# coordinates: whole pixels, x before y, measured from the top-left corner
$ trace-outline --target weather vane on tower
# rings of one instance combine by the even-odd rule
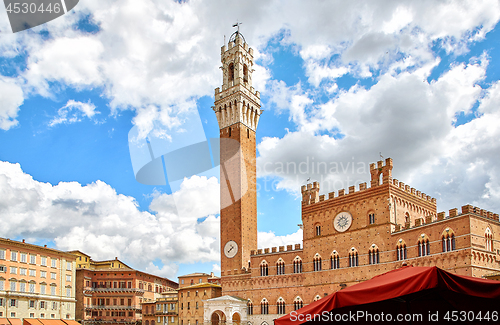
[[[237,27],[237,34],[239,34],[239,26],[243,23],[238,22],[238,19],[237,22],[235,24],[234,23],[232,27]]]

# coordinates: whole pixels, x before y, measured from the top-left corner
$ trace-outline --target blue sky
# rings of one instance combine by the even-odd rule
[[[96,259],[120,258],[132,267],[171,278],[194,271],[219,272],[218,168],[169,185],[143,185],[136,180],[129,147],[129,131],[135,127],[139,141],[158,139],[172,146],[218,137],[218,125],[212,109],[214,89],[221,85],[220,48],[234,31],[231,26],[238,20],[246,40],[255,51],[254,86],[261,94],[263,112],[257,130],[259,247],[301,243],[300,187],[308,179],[320,181],[322,194],[370,180],[367,165],[381,156],[394,158],[394,177],[438,199],[439,212],[469,203],[499,213],[500,207],[499,127],[500,78],[500,6],[497,1],[459,2],[368,1],[361,7],[340,1],[307,4],[297,1],[231,2],[124,0],[109,1],[81,1],[69,14],[31,30],[12,34],[5,10],[0,8],[0,217],[4,223],[0,236],[49,245],[62,250],[80,249]],[[189,118],[198,121],[198,131],[186,129]],[[322,163],[329,165],[328,172],[312,170]],[[305,169],[285,171],[281,166],[301,166]]]

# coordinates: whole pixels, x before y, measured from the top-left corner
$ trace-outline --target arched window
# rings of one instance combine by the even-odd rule
[[[447,252],[452,251],[456,249],[455,244],[455,237],[454,233],[450,228],[446,228],[442,235],[442,252]]]
[[[322,261],[321,257],[317,252],[313,259],[314,269],[314,271],[321,271],[322,267]]]
[[[280,297],[277,302],[277,314],[286,314],[285,307],[286,304],[285,303],[284,299],[281,297]]]
[[[424,234],[422,234],[419,239],[418,242],[418,257],[430,255],[430,242],[428,237]]]
[[[321,224],[320,226],[319,224],[315,226],[315,230],[316,236],[321,236]]]
[[[411,221],[410,216],[408,212],[406,212],[405,215],[405,224],[406,224],[410,225]]]
[[[316,295],[313,301],[317,301],[321,299],[321,296],[320,295]]]
[[[378,247],[374,244],[373,243],[369,250],[369,264],[377,264],[380,262],[379,251]]]
[[[264,298],[263,300],[262,298],[261,305],[261,314],[268,314],[269,312],[269,306],[268,302],[266,298]]]
[[[232,63],[230,63],[228,67],[228,80],[229,86],[232,86],[232,84],[231,84],[234,80],[234,64]]]
[[[246,84],[248,81],[248,68],[246,64],[244,64],[243,69],[243,80]]]
[[[374,213],[370,213],[369,216],[369,224],[374,224],[375,222],[375,215]]]
[[[268,276],[268,264],[265,260],[261,262],[260,266],[260,270],[261,276]]]
[[[339,254],[335,251],[334,250],[330,258],[330,265],[331,269],[338,269],[340,267],[339,264]]]
[[[359,265],[358,253],[356,249],[354,247],[350,249],[349,256],[349,267],[355,267]]]
[[[146,320],[145,323],[145,325],[149,325],[149,320]]]
[[[297,255],[293,261],[293,267],[294,273],[302,273],[302,260]]]
[[[280,275],[286,274],[285,273],[285,264],[283,260],[283,259],[280,258],[277,262],[276,265],[277,273],[275,274]]]
[[[486,250],[491,251],[493,251],[493,236],[490,228],[488,226],[485,231],[485,246]]]
[[[398,261],[407,259],[407,252],[406,243],[401,239],[399,239],[397,246],[397,259]]]
[[[252,300],[248,300],[247,305],[247,314],[249,315],[253,315],[253,305],[251,301]]]
[[[294,310],[297,310],[303,307],[303,303],[302,299],[298,296],[294,299]]]

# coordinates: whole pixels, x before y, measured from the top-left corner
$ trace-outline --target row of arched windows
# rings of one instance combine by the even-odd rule
[[[275,308],[276,314],[287,314],[287,306],[285,301],[281,296],[276,302]],[[265,315],[270,313],[269,302],[266,298],[263,298],[260,303],[260,313]],[[298,295],[293,302],[293,310],[298,310],[304,306],[303,300]],[[248,299],[247,306],[247,315],[254,315],[253,305],[252,301]],[[321,298],[318,294],[314,300],[315,301]]]
[[[450,228],[446,228],[441,237],[442,252],[448,252],[456,250],[456,241],[454,232]],[[427,234],[421,234],[418,239],[417,244],[417,257],[423,257],[431,254],[431,243]],[[396,261],[406,260],[408,257],[407,250],[407,246],[403,239],[399,239],[396,248]],[[380,251],[374,243],[368,251],[368,265],[380,264]],[[354,267],[359,266],[359,253],[353,246],[349,251],[348,256],[348,267]],[[485,232],[485,249],[489,251],[493,251],[493,236],[489,226]],[[334,250],[330,257],[330,269],[340,269],[340,255]],[[322,258],[317,252],[313,259],[313,271],[321,271],[323,264]],[[302,273],[302,259],[297,255],[293,261],[293,273]],[[276,264],[276,275],[285,275],[285,264],[284,260],[280,258]],[[261,276],[269,276],[269,268],[268,264],[265,260],[261,262],[260,269]]]

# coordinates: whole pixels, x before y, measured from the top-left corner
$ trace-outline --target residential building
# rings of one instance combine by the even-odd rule
[[[142,321],[142,303],[153,303],[158,299],[163,297],[161,293],[177,289],[179,284],[168,279],[133,269],[118,259],[103,261],[94,261],[87,255],[78,251],[71,252],[76,256],[77,264],[81,266],[76,272],[77,290],[76,294],[77,298],[76,319],[84,324],[100,324],[104,323],[117,324],[133,324]]]
[[[19,321],[30,318],[49,319],[58,320],[62,319],[69,320],[75,320],[75,307],[76,303],[75,296],[76,267],[74,255],[58,250],[27,243],[23,239],[21,242],[8,239],[0,238],[0,318],[6,318]]]
[[[181,288],[189,286],[196,284],[207,283],[219,284],[220,286],[220,277],[216,277],[213,272],[210,275],[206,273],[194,273],[181,276],[178,277],[179,281],[179,288]]]
[[[142,304],[142,315],[143,313],[142,324],[145,325],[178,325],[179,321],[178,314],[179,314],[178,293],[175,289],[171,291],[167,291],[162,293],[162,297],[155,300],[155,302],[148,302]]]
[[[179,325],[201,325],[204,321],[204,305],[206,301],[212,298],[220,297],[222,294],[222,289],[220,285],[215,283],[202,282],[191,285],[185,285],[178,288],[179,314]],[[189,276],[186,278],[192,280]],[[197,280],[200,277],[196,277]]]

